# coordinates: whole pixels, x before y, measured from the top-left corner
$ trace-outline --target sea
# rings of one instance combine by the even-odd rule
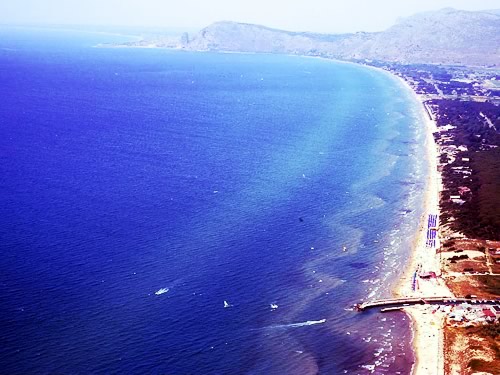
[[[104,48],[96,45],[127,40],[125,36],[70,30],[4,27],[0,29],[0,370],[4,374],[165,374],[169,375],[290,374],[411,374],[413,360],[411,322],[403,313],[357,312],[351,307],[360,302],[389,296],[405,268],[421,215],[427,168],[424,143],[425,133],[420,105],[400,81],[386,73],[358,65],[298,56],[175,51],[151,48]]]

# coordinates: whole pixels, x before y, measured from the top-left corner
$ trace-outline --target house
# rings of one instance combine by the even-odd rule
[[[483,311],[484,317],[488,320],[493,319],[493,321],[496,317],[496,314],[488,308],[485,308],[481,311]]]
[[[452,201],[454,203],[462,204],[466,202],[460,198],[462,197],[459,195],[451,195],[450,197],[450,201]]]
[[[494,307],[493,305],[493,310],[496,316],[500,316],[500,307],[499,305],[495,305]]]

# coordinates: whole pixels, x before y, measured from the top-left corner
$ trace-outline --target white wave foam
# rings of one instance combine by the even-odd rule
[[[326,319],[322,319],[320,320],[312,320],[303,322],[286,324],[278,325],[273,325],[265,328],[268,328],[266,329],[286,328],[294,328],[298,327],[309,326],[318,324],[322,324],[326,322]]]

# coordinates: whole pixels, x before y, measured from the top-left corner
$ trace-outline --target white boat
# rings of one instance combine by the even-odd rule
[[[278,308],[278,305],[273,303],[269,306],[271,306],[271,310],[272,308],[273,310]]]
[[[224,301],[224,308],[228,308],[232,306],[225,300]]]
[[[168,292],[169,290],[169,288],[163,288],[159,289],[159,290],[155,292],[155,295],[160,295]]]

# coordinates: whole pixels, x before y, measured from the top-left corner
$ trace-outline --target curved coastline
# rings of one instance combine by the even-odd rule
[[[422,204],[423,210],[419,223],[417,232],[413,235],[411,255],[403,275],[392,290],[395,297],[440,296],[451,296],[452,294],[445,284],[436,279],[437,285],[424,284],[420,283],[417,290],[412,289],[412,278],[418,267],[426,267],[425,270],[433,269],[436,273],[440,274],[440,264],[436,253],[431,249],[427,249],[425,245],[427,232],[426,219],[429,214],[439,214],[440,175],[437,169],[437,152],[433,136],[433,132],[437,130],[436,124],[426,111],[423,98],[415,92],[403,78],[379,68],[372,68],[385,72],[400,81],[401,85],[409,91],[411,95],[419,104],[420,112],[419,116],[425,129],[425,153],[428,172],[425,184],[425,191]],[[412,371],[413,375],[425,375],[431,373],[439,375],[444,374],[442,317],[427,313],[414,307],[403,309],[411,320],[415,361]]]
[[[433,136],[433,132],[437,131],[437,126],[435,122],[429,115],[425,108],[424,99],[418,94],[413,89],[402,77],[384,69],[363,64],[333,59],[321,58],[335,62],[360,66],[382,73],[398,82],[402,89],[406,91],[418,107],[421,124],[425,127],[425,163],[428,167],[422,204],[422,212],[416,232],[412,236],[412,243],[409,260],[401,277],[392,288],[393,297],[442,296],[452,296],[451,292],[443,281],[437,285],[427,285],[421,290],[412,290],[412,278],[418,267],[423,264],[427,267],[433,268],[440,275],[440,264],[436,254],[425,247],[427,231],[426,224],[427,217],[430,213],[439,215],[439,192],[441,188],[440,175],[437,169],[437,151]],[[412,334],[412,344],[415,360],[411,371],[412,375],[427,375],[431,373],[438,375],[444,375],[443,330],[443,318],[434,313],[430,315],[425,312],[414,307],[407,307],[402,310],[410,318]]]
[[[441,190],[440,175],[437,169],[437,151],[433,136],[433,132],[437,131],[437,126],[426,110],[424,100],[402,77],[384,69],[359,63],[319,57],[312,57],[344,64],[351,64],[381,73],[398,82],[401,89],[406,91],[414,101],[419,111],[418,117],[425,129],[425,163],[427,167],[427,173],[422,203],[422,213],[417,227],[417,231],[412,235],[410,255],[402,276],[395,283],[392,288],[393,297],[398,297],[435,296],[452,296],[451,292],[443,282],[436,286],[427,286],[425,290],[419,291],[412,290],[412,277],[418,266],[423,264],[434,269],[436,273],[440,273],[440,264],[436,254],[429,251],[425,245],[427,232],[426,223],[427,216],[432,213],[439,215],[439,191]],[[444,375],[443,330],[443,318],[434,314],[430,315],[414,307],[408,307],[401,310],[409,317],[411,324],[413,353],[415,361],[411,370],[412,375],[427,375],[431,373],[438,375]]]

